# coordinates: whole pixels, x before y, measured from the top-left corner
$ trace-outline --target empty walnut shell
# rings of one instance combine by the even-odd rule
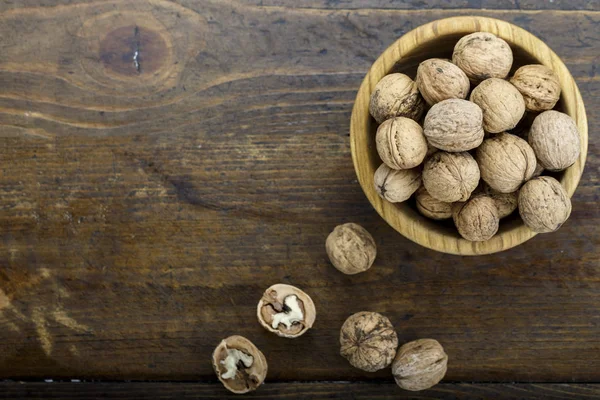
[[[501,193],[510,193],[516,191],[526,181],[530,179],[535,170],[537,163],[535,155],[533,150],[526,141],[514,135],[506,133],[501,133],[484,140],[481,146],[477,149],[475,158],[479,166],[481,177],[490,187]]]
[[[558,171],[563,170],[570,166],[576,161],[580,154],[580,142],[579,133],[574,120],[566,114],[553,110],[543,112],[536,117],[529,132],[528,140],[536,155],[542,167],[551,171]]]
[[[264,382],[268,368],[266,359],[262,352],[250,341],[244,337],[236,335],[224,339],[215,349],[212,356],[212,362],[214,370],[218,378],[228,390],[234,393],[241,394],[255,390]],[[239,360],[235,365],[236,370],[234,376],[228,377],[228,372],[231,373],[234,371],[228,371],[226,360],[229,355],[237,351],[241,352],[245,360],[243,361]]]
[[[502,39],[490,33],[484,32],[476,32],[465,36],[458,41],[454,48],[452,58],[452,62],[462,69],[473,83],[477,83],[489,78],[506,78],[511,68],[513,60],[512,52],[508,44]]]
[[[452,209],[453,203],[442,202],[430,195],[423,186],[416,192],[416,205],[419,212],[430,219],[439,220],[447,219],[452,217]]]
[[[370,113],[379,124],[390,118],[401,116],[410,118],[416,121],[420,119],[424,109],[425,104],[419,92],[415,82],[409,76],[399,73],[393,73],[384,77],[377,83],[371,96],[369,108]]]
[[[455,205],[453,219],[460,235],[465,239],[471,241],[483,241],[488,240],[494,236],[498,230],[499,226],[499,217],[498,210],[493,199],[487,195],[476,196],[464,203]]]
[[[421,339],[404,344],[400,347],[392,364],[392,373],[396,382],[401,388],[411,391],[419,391],[428,389],[434,386],[442,380],[446,373],[447,367],[448,357],[439,342],[433,339]]]
[[[289,338],[295,338],[302,335],[313,326],[316,316],[316,311],[315,306],[310,296],[298,288],[287,284],[277,284],[268,288],[264,293],[257,306],[257,315],[259,322],[265,329],[282,337]],[[293,319],[291,323],[288,318],[286,323],[285,313],[292,317],[295,310],[290,305],[297,305],[300,312],[297,319]],[[282,322],[277,324],[277,320],[281,320]]]
[[[484,138],[483,121],[483,113],[479,106],[467,100],[455,99],[448,99],[433,105],[427,114],[424,121],[423,132],[430,144],[439,149],[452,152],[457,152],[470,150],[479,146],[482,142]]]
[[[421,164],[427,153],[427,141],[419,124],[411,119],[403,117],[396,117],[385,121],[379,126],[376,136],[376,145],[379,156],[386,165],[393,169],[408,169],[416,167]]]
[[[433,105],[441,101],[452,98],[465,99],[469,93],[470,87],[470,82],[466,74],[457,66],[446,60],[433,58],[425,61],[419,64],[415,81],[422,96],[429,105]]]
[[[480,179],[480,173],[477,163],[474,159],[468,152],[456,153],[450,153],[439,151],[431,156],[425,163],[422,174],[423,184],[428,193],[436,199],[445,202],[450,203],[458,201],[466,201],[477,187]]]
[[[525,102],[520,92],[510,83],[502,79],[490,78],[479,84],[472,92],[470,96],[470,100],[479,106],[483,112],[483,127],[487,132],[494,133],[503,132],[515,128],[525,113]]]
[[[514,74],[510,81],[521,93],[524,98],[527,111],[539,112],[552,109],[556,104],[560,97],[561,90],[559,78],[554,71],[544,65],[536,64],[521,66]]]
[[[519,193],[518,203],[520,215],[526,225],[534,232],[543,233],[556,231],[568,218],[571,212],[571,202],[569,197],[560,183],[554,178],[547,176],[543,176],[533,179],[524,184]]]
[[[394,358],[398,344],[397,334],[388,318],[376,312],[359,312],[349,317],[344,323],[341,329],[340,334],[341,355],[347,359],[351,365],[364,371],[373,372],[389,366]]]
[[[389,168],[386,164],[382,164],[376,171],[374,177],[374,183],[377,193],[384,199],[393,203],[401,202],[406,200],[418,189],[421,184],[421,172],[416,168],[404,170],[396,170]]]
[[[338,226],[330,233],[326,241],[326,251],[331,262],[335,268],[344,273],[351,275],[366,271],[372,266],[376,256],[376,245],[374,240],[370,233],[360,225],[353,223],[348,223]]]

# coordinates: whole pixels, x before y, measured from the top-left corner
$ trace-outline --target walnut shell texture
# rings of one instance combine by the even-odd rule
[[[514,135],[506,133],[501,133],[484,140],[481,146],[477,149],[475,158],[479,166],[481,177],[490,187],[501,193],[510,193],[516,191],[525,182],[530,179],[534,172],[537,164],[536,157],[533,150],[526,141]]]
[[[491,188],[488,184],[483,183],[480,187],[481,188],[478,194],[486,195],[492,198],[498,210],[498,215],[500,219],[504,218],[510,215],[517,209],[518,203],[518,191],[513,192],[509,193],[501,193]]]
[[[446,373],[447,367],[448,357],[440,343],[433,339],[420,339],[402,345],[398,351],[392,365],[392,373],[397,384],[403,389],[411,391],[419,391],[428,389],[434,386],[442,380]]]
[[[561,90],[559,78],[553,70],[543,65],[537,64],[521,66],[514,74],[510,81],[521,93],[524,98],[527,111],[539,112],[552,109],[556,104],[560,98]]]
[[[470,81],[466,74],[458,67],[449,61],[435,58],[424,61],[419,65],[415,81],[420,92],[424,99],[429,105],[433,105],[441,101],[452,98],[465,99],[469,93],[470,87]]]
[[[455,99],[449,99],[440,102],[432,106],[425,118],[423,132],[430,144],[439,149],[452,152],[457,152],[470,150],[479,146],[482,142],[484,138],[483,121],[483,113],[479,106],[467,100]]]
[[[499,226],[499,214],[494,200],[488,196],[483,195],[474,197],[465,203],[457,205],[454,212],[453,219],[460,235],[465,239],[471,241],[483,241],[488,240],[494,236],[498,230]]]
[[[468,152],[456,153],[450,153],[439,151],[432,155],[425,163],[422,175],[424,187],[430,195],[440,201],[450,203],[458,201],[466,201],[477,187],[480,179],[480,172],[476,161]]]
[[[425,103],[421,95],[418,90],[416,83],[408,76],[400,73],[393,73],[384,77],[377,83],[371,96],[369,107],[370,114],[374,117],[377,122],[381,123],[390,118],[402,116],[416,120],[420,119],[424,109]]]
[[[548,176],[542,176],[528,181],[521,189],[519,193],[518,203],[520,216],[528,227],[535,232],[543,233],[556,231],[567,220],[570,215],[572,207],[570,199],[563,187],[556,179]]]
[[[312,327],[316,318],[316,308],[310,296],[298,288],[287,284],[275,284],[267,289],[260,300],[257,307],[257,317],[261,325],[267,330],[281,337],[290,338],[296,338],[302,335]],[[282,322],[275,329],[271,325],[274,319],[274,315],[285,311],[285,301],[288,296],[296,296],[298,304],[303,316],[302,320],[293,324],[288,328]]]
[[[447,219],[452,217],[452,210],[453,204],[451,203],[443,202],[438,200],[429,194],[423,186],[416,192],[416,205],[419,212],[430,219],[439,220]]]
[[[375,312],[359,312],[349,317],[344,323],[341,329],[340,334],[341,355],[347,359],[351,365],[364,371],[373,372],[389,366],[394,358],[398,345],[398,337],[391,323],[387,317]]]
[[[264,381],[267,373],[268,367],[266,359],[263,353],[249,340],[242,336],[234,335],[223,340],[215,349],[212,356],[212,362],[213,368],[218,378],[229,391],[238,394],[246,393],[257,389]],[[237,372],[234,378],[228,379],[222,378],[226,371],[225,367],[222,363],[227,357],[229,349],[236,349],[252,357],[252,365]]]
[[[326,240],[326,251],[331,262],[336,269],[346,274],[351,275],[366,271],[371,267],[376,257],[377,251],[375,241],[369,232],[360,225],[353,223],[347,223],[335,227]]]
[[[382,164],[376,171],[374,175],[374,183],[377,193],[384,199],[393,203],[402,202],[408,199],[421,185],[421,172],[416,168],[404,170],[396,170],[389,168],[386,164]]]
[[[493,34],[485,32],[475,32],[461,38],[455,45],[452,57],[452,62],[462,69],[473,83],[477,83],[489,78],[506,78],[511,68],[513,61],[513,55],[509,46],[503,39],[499,38]]]
[[[470,100],[479,106],[483,112],[483,127],[487,132],[494,133],[498,133],[515,128],[525,113],[525,101],[521,93],[510,83],[502,79],[490,78],[480,83],[472,92],[470,96]]]
[[[419,124],[411,119],[404,117],[396,117],[384,121],[378,128],[376,138],[376,147],[382,161],[392,169],[408,169],[416,167],[422,163],[427,153],[427,141]]]
[[[551,171],[558,171],[563,170],[570,166],[576,161],[580,154],[580,139],[578,130],[575,122],[569,115],[553,110],[543,112],[536,117],[529,132],[528,140],[536,155],[542,167]]]

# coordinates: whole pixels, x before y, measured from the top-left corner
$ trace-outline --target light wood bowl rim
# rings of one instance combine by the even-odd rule
[[[375,139],[367,137],[370,117],[368,108],[370,96],[376,83],[392,69],[396,62],[428,41],[443,36],[457,34],[467,34],[479,31],[490,32],[504,39],[512,46],[518,46],[541,63],[553,69],[559,77],[562,91],[561,96],[564,106],[564,111],[575,120],[580,133],[581,151],[578,160],[565,171],[560,181],[571,198],[581,178],[586,159],[588,143],[588,127],[584,104],[576,82],[560,58],[541,40],[525,30],[508,22],[492,18],[476,16],[461,16],[437,20],[420,26],[402,36],[382,53],[367,73],[358,91],[352,112],[350,128],[351,153],[358,180],[369,201],[384,220],[403,236],[427,248],[446,253],[460,255],[477,255],[490,254],[509,249],[521,244],[537,235],[522,223],[498,234],[488,241],[480,242],[471,242],[459,237],[458,233],[451,235],[431,227],[434,222],[412,211],[401,208],[380,198],[374,188],[373,175],[377,166],[373,166],[370,158],[369,141],[372,145]]]

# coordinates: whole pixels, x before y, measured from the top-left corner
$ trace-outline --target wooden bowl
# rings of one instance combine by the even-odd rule
[[[482,242],[471,242],[461,238],[451,221],[435,221],[422,216],[416,209],[413,199],[403,203],[394,204],[381,199],[374,188],[373,176],[381,161],[376,151],[375,138],[377,123],[369,114],[370,96],[376,84],[386,75],[393,72],[402,72],[414,78],[419,63],[430,58],[450,58],[455,44],[464,35],[480,31],[490,32],[507,41],[513,50],[514,60],[511,74],[520,66],[533,63],[541,63],[553,69],[559,77],[562,91],[560,100],[555,108],[570,115],[575,121],[579,130],[581,142],[581,153],[575,164],[555,176],[562,184],[571,197],[579,182],[585,163],[588,143],[587,120],[583,102],[575,81],[562,61],[544,42],[523,29],[504,21],[485,17],[465,16],[439,20],[421,26],[407,33],[385,50],[372,66],[360,86],[352,112],[350,132],[352,158],[359,181],[368,199],[384,220],[405,237],[425,247],[442,252],[461,255],[477,255],[494,253],[514,247],[537,235],[524,225],[517,212],[501,221],[499,231],[492,239]]]

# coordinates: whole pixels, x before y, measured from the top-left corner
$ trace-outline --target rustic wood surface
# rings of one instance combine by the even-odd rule
[[[0,1],[0,326],[0,377],[14,379],[114,379],[215,380],[210,363],[211,352],[222,338],[235,333],[248,337],[266,354],[269,364],[268,382],[300,380],[386,380],[375,391],[393,390],[389,372],[366,373],[353,369],[338,353],[338,330],[352,312],[371,309],[386,314],[396,326],[401,342],[426,336],[440,340],[449,355],[448,382],[600,382],[600,252],[598,203],[600,191],[600,4],[596,1],[473,0],[372,2],[312,0],[195,1],[137,0],[81,1],[62,0]],[[541,235],[516,248],[495,255],[466,258],[432,252],[400,236],[375,213],[355,179],[348,136],[350,114],[357,88],[372,62],[394,40],[416,26],[440,18],[471,13],[503,19],[525,28],[551,45],[576,78],[586,105],[590,135],[588,159],[569,220],[557,233]],[[268,333],[256,322],[255,306],[265,288],[279,282],[298,285],[313,297],[318,313],[314,329],[293,342]],[[378,243],[378,259],[369,273],[344,277],[329,264],[324,249],[325,238],[335,225],[349,220],[365,225]],[[597,387],[567,386],[571,391],[588,390],[597,397]],[[464,386],[448,385],[436,390],[462,391]],[[24,394],[22,387],[10,383],[5,389]],[[198,386],[208,395],[216,385]],[[31,394],[47,390],[34,384]]]

